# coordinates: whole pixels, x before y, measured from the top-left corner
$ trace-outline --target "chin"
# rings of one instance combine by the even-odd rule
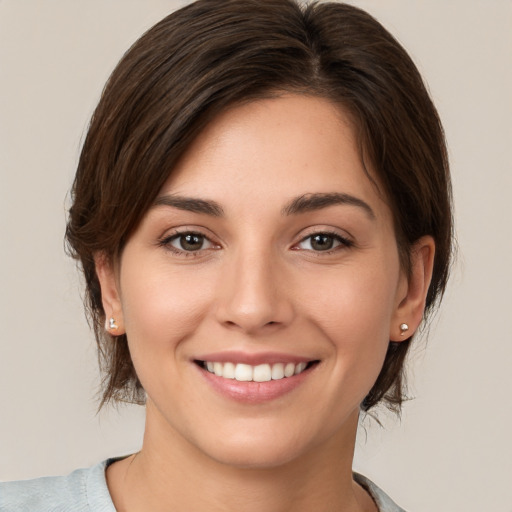
[[[270,469],[284,466],[292,462],[301,459],[325,441],[323,436],[314,436],[308,435],[308,428],[295,431],[292,426],[288,425],[289,428],[284,428],[274,425],[264,425],[252,425],[252,428],[237,429],[237,432],[230,431],[211,439],[204,439],[196,444],[206,456],[219,463],[236,468],[255,469]]]
[[[240,469],[249,469],[260,470],[271,469],[284,466],[299,458],[302,453],[292,446],[284,446],[270,440],[265,443],[246,443],[242,446],[225,444],[217,447],[208,454],[213,459],[218,463]]]

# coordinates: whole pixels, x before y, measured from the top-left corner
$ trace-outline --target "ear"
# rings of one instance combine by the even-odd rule
[[[97,253],[94,257],[96,273],[100,284],[103,308],[105,313],[106,322],[105,323],[105,328],[108,333],[114,336],[125,334],[124,326],[124,322],[118,281],[115,266],[104,253]]]
[[[411,261],[411,271],[409,276],[403,275],[403,284],[400,284],[397,300],[398,303],[393,316],[390,331],[390,340],[397,342],[403,341],[411,337],[415,332],[419,326],[422,320],[425,307],[426,298],[432,277],[435,249],[435,242],[431,236],[424,236],[415,243],[412,248],[410,257]],[[408,329],[401,329],[402,324],[406,324]]]

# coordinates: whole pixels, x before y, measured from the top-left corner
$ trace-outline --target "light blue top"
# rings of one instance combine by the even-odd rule
[[[116,512],[106,483],[105,470],[108,465],[118,459],[109,459],[89,468],[76,470],[67,476],[45,477],[29,480],[0,483],[0,512]],[[402,508],[398,507],[382,490],[364,476],[354,473],[355,480],[369,492],[381,512],[405,512]]]

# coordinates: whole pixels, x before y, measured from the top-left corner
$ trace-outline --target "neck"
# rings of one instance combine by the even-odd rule
[[[357,425],[357,415],[347,421],[348,428],[296,458],[268,467],[247,467],[228,464],[215,460],[158,421],[157,416],[152,410],[147,416],[146,428],[142,450],[137,454],[112,465],[107,472],[107,480],[116,508],[120,512],[143,511],[194,510],[252,512],[267,510],[274,512],[291,510],[295,512],[318,511],[360,512],[375,510],[372,500],[353,482],[351,470]]]

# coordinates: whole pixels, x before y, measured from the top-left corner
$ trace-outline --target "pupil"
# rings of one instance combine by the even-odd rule
[[[200,235],[192,234],[188,234],[181,237],[181,245],[184,250],[192,251],[197,250],[201,248],[203,241],[203,237]]]
[[[330,250],[333,246],[333,237],[329,235],[321,234],[312,237],[311,246],[316,250],[321,251]]]

